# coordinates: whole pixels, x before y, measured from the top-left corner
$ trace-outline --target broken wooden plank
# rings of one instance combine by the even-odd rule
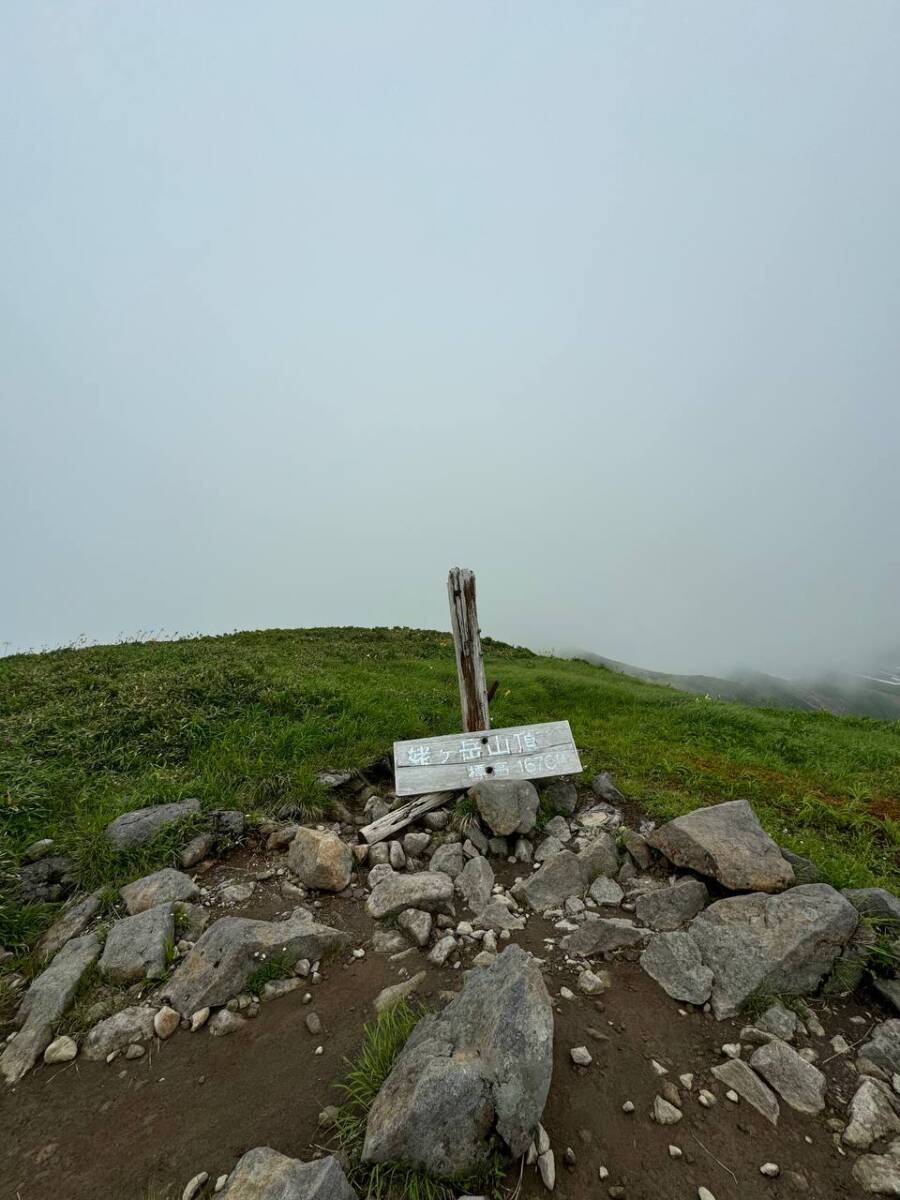
[[[420,795],[414,800],[396,809],[359,830],[366,843],[370,845],[394,836],[398,831],[424,814],[445,804],[452,803],[459,793],[455,790],[436,792]]]

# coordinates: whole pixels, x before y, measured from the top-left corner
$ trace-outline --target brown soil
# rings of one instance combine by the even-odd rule
[[[384,986],[399,981],[399,966],[370,950],[371,924],[359,896],[322,899],[321,919],[351,931],[354,945],[369,947],[363,961],[344,958],[328,967],[309,1007],[302,1004],[303,989],[265,1005],[246,1029],[223,1039],[181,1031],[135,1062],[118,1059],[109,1065],[78,1060],[64,1067],[40,1067],[0,1097],[0,1199],[5,1200],[144,1200],[153,1184],[176,1197],[190,1177],[205,1169],[213,1180],[250,1147],[267,1144],[291,1156],[308,1157],[328,1141],[316,1124],[321,1108],[342,1099],[334,1086],[359,1048],[363,1023],[372,1016],[372,1000]],[[860,1195],[850,1173],[852,1158],[839,1155],[824,1120],[843,1111],[853,1089],[853,1075],[845,1059],[833,1058],[827,1040],[813,1039],[829,1081],[829,1110],[820,1118],[801,1117],[784,1105],[777,1131],[744,1102],[733,1106],[709,1074],[723,1043],[737,1040],[741,1021],[719,1022],[692,1009],[686,1015],[631,961],[612,962],[613,986],[599,1001],[578,995],[570,1002],[558,998],[563,983],[575,990],[575,973],[555,955],[545,962],[546,980],[556,1005],[554,1077],[544,1119],[557,1160],[556,1196],[564,1200],[623,1195],[626,1200],[693,1200],[702,1184],[719,1200],[769,1200],[801,1194],[788,1172],[802,1173],[815,1200],[837,1200]],[[696,1080],[681,1123],[668,1129],[652,1124],[648,1115],[659,1084],[648,1062],[654,1058],[669,1068],[671,1080],[692,1071]],[[852,1043],[860,1040],[883,1014],[877,1006],[841,1005],[839,1011],[820,1013],[829,1038],[840,1031]],[[276,881],[261,884],[242,914],[269,918],[287,907]],[[460,987],[460,970],[430,968],[422,998],[436,1003],[440,990]],[[541,957],[544,937],[560,935],[536,916],[515,939]],[[266,865],[263,857],[244,854],[210,874],[233,878]],[[546,1199],[547,1194],[531,1169],[526,1168],[521,1195]],[[568,1051],[587,1044],[594,1061],[588,1069],[573,1067]],[[712,1085],[720,1101],[709,1111],[696,1102],[698,1087]],[[310,1036],[302,1020],[314,1008],[323,1022],[323,1034]],[[770,1181],[759,1174],[761,1163],[779,1163],[782,1177]],[[409,974],[427,965],[423,955],[403,964]],[[497,875],[509,883],[516,869],[501,863]],[[563,1165],[567,1146],[576,1154],[574,1168]],[[669,1158],[669,1143],[682,1148],[682,1159]],[[621,1112],[626,1099],[637,1107],[631,1116]]]

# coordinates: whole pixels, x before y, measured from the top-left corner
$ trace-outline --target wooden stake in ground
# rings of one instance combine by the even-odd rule
[[[463,727],[466,732],[488,730],[490,726],[489,708],[476,606],[475,577],[470,569],[454,568],[449,571],[448,590],[459,682]]]

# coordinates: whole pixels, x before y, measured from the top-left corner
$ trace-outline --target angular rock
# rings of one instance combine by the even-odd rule
[[[487,859],[483,857],[478,857],[469,860],[464,868],[455,879],[455,890],[471,911],[477,914],[490,902],[494,883],[494,873]]]
[[[558,780],[551,783],[543,789],[543,797],[548,806],[557,812],[565,816],[571,816],[577,807],[578,795],[575,784],[567,780]]]
[[[633,859],[640,870],[645,871],[651,868],[653,860],[653,853],[646,840],[642,835],[632,829],[625,829],[622,834],[621,839],[623,846]]]
[[[77,871],[74,862],[66,856],[57,855],[43,858],[22,867],[19,878],[18,899],[22,904],[56,902],[64,900],[74,892],[78,883]]]
[[[826,1081],[824,1074],[803,1058],[789,1045],[777,1038],[756,1050],[749,1059],[749,1066],[758,1072],[792,1109],[810,1115],[816,1115],[824,1109]]]
[[[8,1084],[16,1083],[32,1068],[52,1040],[54,1026],[70,1005],[83,975],[96,960],[100,951],[99,939],[93,934],[85,934],[66,943],[50,964],[32,983],[25,994],[16,1016],[18,1031],[15,1038],[8,1042],[0,1058],[0,1071]]]
[[[427,978],[427,972],[423,970],[406,980],[394,985],[386,987],[375,997],[373,1004],[376,1012],[380,1012],[392,1006],[415,992]]]
[[[393,877],[396,873],[392,867],[386,863],[383,864],[379,863],[372,867],[368,873],[367,880],[367,885],[372,891],[382,880]]]
[[[891,1006],[895,1011],[900,1012],[900,979],[896,978],[889,979],[885,978],[877,978],[872,980],[873,989],[887,1005]]]
[[[591,780],[591,787],[594,793],[602,800],[612,805],[618,805],[624,802],[625,796],[614,786],[610,772],[605,771],[599,773]]]
[[[243,1029],[248,1023],[248,1019],[239,1013],[223,1007],[207,1022],[210,1035],[214,1037],[221,1037],[228,1036]]]
[[[382,919],[400,912],[408,908],[417,908],[435,912],[446,911],[452,901],[454,886],[450,877],[444,873],[427,871],[403,876],[396,874],[379,882],[372,891],[366,902],[366,910],[373,919]]]
[[[124,1050],[130,1045],[153,1037],[155,1009],[148,1005],[129,1007],[100,1022],[91,1029],[85,1039],[83,1047],[83,1056],[90,1061],[104,1061],[110,1053]]]
[[[431,856],[429,867],[431,871],[444,873],[455,879],[463,869],[466,860],[463,851],[461,843],[454,842],[444,844],[438,847]]]
[[[353,856],[350,846],[342,841],[336,834],[300,826],[288,850],[288,865],[305,886],[319,890],[339,892],[349,885],[353,866]]]
[[[541,868],[511,889],[515,897],[526,902],[533,910],[538,911],[560,906],[569,896],[582,894],[587,886],[582,873],[582,867],[577,854],[564,849],[545,861]]]
[[[397,925],[400,930],[407,935],[414,944],[420,947],[427,945],[431,934],[433,919],[431,913],[416,909],[409,909],[398,914]]]
[[[849,1122],[843,1132],[842,1141],[853,1149],[866,1150],[877,1140],[888,1135],[900,1133],[900,1119],[897,1115],[895,1098],[889,1086],[873,1078],[866,1077],[860,1083],[848,1108]]]
[[[109,824],[104,832],[108,842],[118,849],[124,849],[141,846],[153,839],[161,830],[174,823],[200,812],[200,802],[196,798],[180,802],[151,806],[124,813]]]
[[[55,1065],[71,1061],[77,1057],[78,1051],[77,1043],[71,1037],[62,1036],[55,1039],[46,1049],[43,1056],[44,1062],[49,1065]]]
[[[842,893],[862,916],[874,918],[876,922],[880,920],[893,925],[900,923],[900,898],[883,888],[871,887],[869,888],[843,889]]]
[[[402,841],[403,849],[406,855],[410,855],[416,857],[421,857],[425,852],[431,840],[431,833],[412,831],[404,835]]]
[[[212,833],[204,832],[191,839],[181,852],[179,860],[182,869],[188,869],[196,865],[213,854],[216,846],[216,839]]]
[[[653,1118],[655,1122],[661,1125],[673,1125],[681,1121],[683,1113],[679,1108],[659,1095],[654,1098],[653,1111]]]
[[[796,1032],[798,1019],[797,1014],[779,1002],[768,1007],[755,1022],[755,1027],[762,1032],[779,1038],[785,1042],[791,1042]]]
[[[534,828],[539,804],[538,792],[529,780],[487,780],[479,783],[469,790],[469,794],[474,800],[482,819],[496,836],[528,833]]]
[[[367,1163],[399,1160],[423,1168],[438,1178],[450,1178],[483,1164],[489,1152],[489,1136],[495,1129],[515,1158],[525,1153],[543,1110],[552,1074],[553,1022],[551,1003],[537,963],[517,945],[509,945],[490,967],[471,971],[459,995],[442,1012],[424,1017],[414,1030],[369,1111],[362,1157]]]
[[[813,994],[854,931],[859,917],[850,903],[830,886],[821,884],[795,886],[783,895],[773,896],[760,893],[728,898],[714,903],[695,918],[689,929],[705,962],[713,971],[714,983],[711,1000],[716,1017],[735,1016],[746,999],[755,991],[796,995]]]
[[[543,862],[560,853],[565,848],[562,842],[556,836],[547,836],[538,844],[534,851],[534,861]]]
[[[895,1139],[885,1154],[879,1155],[869,1154],[861,1156],[853,1165],[852,1172],[855,1179],[866,1192],[882,1196],[900,1196],[900,1139]]]
[[[878,1025],[871,1040],[859,1048],[858,1055],[860,1059],[866,1059],[891,1075],[900,1071],[900,1018],[891,1018]]]
[[[639,928],[626,919],[616,918],[597,918],[592,920],[588,920],[576,930],[562,938],[560,945],[569,954],[582,957],[632,946],[643,945],[649,936],[648,931]]]
[[[50,959],[72,938],[81,935],[99,910],[101,899],[101,891],[99,890],[84,897],[62,913],[42,938],[38,946],[38,956],[43,961]]]
[[[654,831],[647,838],[648,843],[676,865],[714,878],[730,890],[774,893],[790,887],[794,880],[793,869],[783,857],[778,846],[764,831],[747,800],[736,800],[698,809],[674,820]]]
[[[703,963],[698,947],[688,932],[665,932],[654,937],[641,955],[640,962],[643,969],[674,999],[697,1005],[704,1004],[709,998],[712,989],[713,977],[712,971]]]
[[[613,879],[603,876],[598,876],[591,885],[588,892],[589,897],[597,904],[601,906],[618,906],[622,902],[624,895],[622,887]]]
[[[286,1156],[268,1147],[258,1147],[246,1152],[228,1177],[224,1187],[218,1194],[225,1200],[358,1200],[336,1158],[329,1156],[306,1163]]]
[[[99,964],[100,973],[110,983],[126,985],[148,978],[160,977],[167,967],[167,950],[174,945],[174,905],[161,904],[115,922],[110,928]]]
[[[165,868],[126,885],[119,890],[129,914],[134,915],[146,911],[157,905],[178,901],[187,902],[197,899],[199,895],[199,888],[188,876],[172,868]]]
[[[478,913],[474,923],[477,927],[499,931],[506,930],[519,930],[525,928],[525,922],[523,918],[510,910],[499,898],[490,902]]]
[[[261,956],[279,956],[288,967],[305,958],[315,962],[345,945],[348,939],[343,932],[315,922],[306,910],[297,909],[288,919],[274,922],[237,917],[224,917],[212,924],[200,937],[161,991],[164,998],[187,1018],[202,1007],[223,1005],[242,991],[248,978],[260,964]]]
[[[571,839],[572,834],[568,823],[563,816],[557,815],[550,819],[544,827],[545,834],[556,838],[563,843]]]
[[[235,842],[243,836],[246,822],[244,815],[241,811],[234,809],[217,809],[209,812],[208,816],[216,837],[227,842]]]
[[[698,880],[686,879],[673,886],[659,888],[639,896],[636,901],[635,911],[638,920],[658,931],[674,931],[691,921],[704,907],[708,899],[707,887]]]
[[[43,838],[33,843],[21,852],[20,861],[23,865],[28,865],[38,861],[50,855],[55,844],[53,838]]]
[[[586,888],[599,876],[615,877],[619,869],[619,855],[615,841],[609,834],[601,832],[594,835],[592,839],[577,855],[579,867]]]
[[[781,854],[794,870],[794,880],[796,884],[803,884],[825,882],[825,878],[819,867],[809,859],[795,853],[784,847],[780,847]]]
[[[729,1059],[728,1061],[712,1068],[713,1075],[728,1088],[733,1089],[743,1099],[774,1125],[777,1125],[780,1110],[776,1096],[772,1091],[742,1059]]]

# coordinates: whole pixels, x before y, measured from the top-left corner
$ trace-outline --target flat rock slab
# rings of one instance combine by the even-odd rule
[[[635,926],[631,921],[621,918],[597,918],[588,920],[576,930],[562,938],[560,945],[566,953],[577,956],[586,956],[644,944],[650,935],[648,931]]]
[[[200,937],[161,991],[165,999],[184,1016],[190,1016],[199,1009],[223,1005],[242,991],[249,977],[265,958],[278,956],[289,966],[304,958],[315,961],[344,946],[348,939],[342,931],[316,923],[308,912],[299,908],[286,920],[273,922],[237,917],[225,917],[213,923]],[[451,886],[448,876],[441,876]]]
[[[38,948],[39,957],[43,962],[50,959],[72,938],[81,935],[100,909],[101,891],[99,890],[84,897],[72,905],[61,914],[40,941]]]
[[[643,969],[674,999],[697,1005],[704,1004],[709,998],[712,989],[713,972],[703,963],[698,946],[688,932],[662,932],[654,937],[641,955],[640,962]]]
[[[525,834],[531,832],[535,825],[539,802],[537,790],[529,780],[486,780],[469,789],[469,794],[475,802],[482,819],[495,835]]]
[[[852,1172],[855,1179],[866,1192],[881,1196],[900,1196],[900,1139],[894,1139],[886,1153],[878,1155],[872,1154],[863,1155],[853,1164]]]
[[[874,1078],[866,1077],[860,1082],[848,1108],[849,1121],[842,1134],[843,1143],[857,1150],[867,1150],[876,1141],[886,1136],[900,1134],[900,1119],[897,1115],[897,1098],[888,1085]]]
[[[451,904],[454,892],[454,882],[446,873],[429,871],[406,875],[394,874],[377,883],[366,902],[366,910],[373,919],[383,919],[409,908],[423,909],[429,911],[447,911],[447,906]]]
[[[337,1160],[332,1155],[307,1163],[288,1157],[268,1147],[257,1147],[245,1153],[229,1176],[219,1195],[227,1200],[358,1200]]]
[[[546,1102],[552,1072],[553,1022],[551,1002],[537,962],[517,945],[509,945],[489,967],[471,971],[459,995],[442,1012],[424,1017],[416,1026],[369,1111],[362,1159],[375,1163],[400,1160],[423,1168],[438,1178],[449,1179],[483,1164],[488,1156],[490,1136],[495,1130],[515,1158],[527,1149]]]
[[[803,1058],[791,1047],[776,1037],[774,1040],[756,1050],[749,1059],[749,1066],[758,1072],[792,1109],[810,1115],[816,1115],[825,1109],[826,1078],[823,1073]]]
[[[334,833],[300,826],[288,850],[288,865],[306,887],[335,892],[341,891],[349,885],[354,861],[350,846]]]
[[[900,1071],[900,1018],[891,1018],[881,1023],[875,1030],[872,1039],[860,1047],[858,1053],[859,1058],[867,1059],[891,1075]]]
[[[782,855],[779,846],[764,831],[747,800],[737,800],[697,809],[662,826],[647,837],[647,843],[659,851],[674,864],[714,878],[731,891],[780,892],[794,882],[794,870]]]
[[[733,1059],[712,1068],[713,1075],[728,1088],[733,1089],[743,1099],[754,1108],[772,1124],[777,1125],[780,1110],[777,1099],[774,1093],[742,1059]]]
[[[91,1029],[85,1039],[82,1052],[85,1058],[92,1061],[104,1061],[111,1053],[124,1051],[128,1046],[151,1038],[154,1033],[154,1018],[156,1010],[147,1004],[127,1008],[100,1022]]]
[[[706,886],[700,880],[686,879],[673,886],[656,889],[639,896],[636,901],[635,912],[639,921],[657,931],[674,931],[687,924],[703,909],[709,898]]]
[[[699,914],[688,928],[706,965],[713,971],[714,980],[711,1001],[717,1019],[736,1015],[744,1001],[757,990],[774,994],[804,995],[814,993],[856,928],[859,915],[846,898],[826,884],[800,885],[777,897],[758,893],[719,900]]]
[[[143,912],[155,906],[172,902],[191,902],[199,897],[199,888],[186,874],[172,868],[165,868],[123,886],[119,891],[129,913],[133,915]]]
[[[125,985],[162,976],[167,966],[167,953],[174,944],[174,904],[162,904],[117,921],[110,928],[99,964],[99,971],[107,981],[114,984]]]
[[[100,952],[100,942],[94,934],[85,934],[66,943],[46,969],[33,982],[26,993],[17,1013],[16,1022],[19,1031],[0,1056],[0,1072],[9,1084],[18,1082],[34,1065],[52,1040],[54,1026],[70,1005],[83,975],[96,960]]]
[[[153,839],[161,830],[200,811],[200,802],[196,799],[190,799],[181,802],[151,806],[124,813],[109,824],[104,832],[108,842],[118,849],[125,849],[142,846]]]

